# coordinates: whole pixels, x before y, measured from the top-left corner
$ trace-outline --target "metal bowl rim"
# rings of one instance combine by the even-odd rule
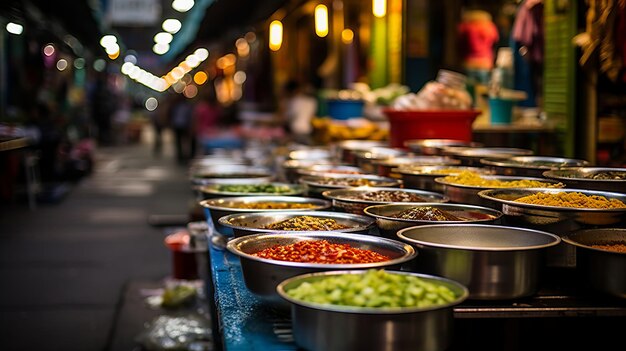
[[[582,182],[599,183],[607,182],[610,183],[615,183],[626,182],[626,179],[619,180],[613,179],[598,179],[580,178],[561,176],[553,173],[560,172],[588,170],[592,172],[598,171],[599,172],[606,171],[604,172],[609,172],[613,171],[618,172],[622,172],[626,173],[626,168],[616,168],[594,167],[567,167],[562,169],[554,170],[548,170],[543,172],[543,176],[547,178],[560,180],[565,181],[570,180]]]
[[[474,171],[482,175],[494,175],[493,173],[485,168],[478,167],[472,166],[460,166],[452,165],[452,167],[449,165],[438,166],[430,165],[425,165],[423,166],[415,167],[414,169],[404,168],[400,167],[392,169],[392,173],[393,172],[399,173],[403,175],[424,176],[430,176],[439,177],[448,175],[452,174],[441,174],[425,173],[421,173],[416,170],[420,168],[435,167],[441,167],[438,169],[457,168],[463,171]],[[481,173],[486,172],[488,173]]]
[[[426,223],[430,224],[437,223],[446,224],[477,223],[493,221],[499,219],[504,215],[501,211],[481,206],[452,203],[389,203],[389,204],[374,205],[366,207],[363,211],[364,213],[377,219],[383,219],[391,221],[395,221],[409,223]],[[374,214],[369,212],[369,209],[384,207],[391,207],[408,205],[412,205],[417,204],[417,207],[449,207],[463,209],[475,210],[481,213],[486,213],[490,215],[494,215],[494,218],[486,219],[480,219],[465,221],[440,221],[418,220],[404,219]]]
[[[529,149],[518,148],[496,147],[487,147],[477,148],[467,147],[449,146],[442,149],[442,150],[456,156],[467,157],[479,158],[496,157],[502,156],[504,157],[521,156],[525,155],[529,156],[533,154],[533,151]]]
[[[329,200],[308,197],[290,196],[265,196],[250,196],[230,197],[226,197],[203,200],[198,203],[203,207],[212,210],[217,210],[239,212],[263,212],[265,211],[270,212],[289,211],[289,209],[249,209],[228,207],[224,207],[212,204],[212,203],[221,201],[230,202],[269,202],[273,201],[277,202],[304,203],[317,204],[320,206],[304,210],[326,209],[331,207],[332,203]]]
[[[619,252],[603,249],[595,248],[591,246],[581,243],[571,237],[575,235],[566,235],[562,237],[562,241],[579,248],[596,252],[606,254],[612,254],[621,256],[626,258],[626,253],[624,252]],[[622,228],[615,228],[618,229],[624,229]]]
[[[282,182],[263,183],[263,185],[285,186],[290,188],[290,192],[283,192],[278,194],[274,193],[248,192],[234,192],[218,191],[214,189],[205,189],[208,188],[212,188],[225,185],[232,185],[230,184],[206,184],[198,186],[194,188],[206,194],[219,195],[247,196],[270,196],[274,195],[281,196],[298,195],[303,194],[305,190],[302,185]],[[261,185],[258,183],[251,183],[249,184],[231,184],[234,185]]]
[[[404,156],[396,157],[385,159],[376,159],[371,162],[375,165],[390,166],[402,165],[415,160],[415,164],[416,163],[420,164],[419,159],[432,159],[434,163],[436,158],[439,159],[436,164],[432,164],[433,166],[441,164],[444,165],[457,165],[461,163],[461,161],[447,156],[429,155],[416,155],[414,156]],[[427,166],[429,164],[424,162],[423,166]],[[399,160],[403,161],[400,163],[395,163]]]
[[[228,241],[226,248],[232,253],[240,257],[254,261],[278,266],[296,268],[323,269],[331,269],[333,270],[350,268],[361,269],[374,268],[397,265],[409,261],[418,255],[416,251],[411,245],[396,240],[360,234],[331,231],[315,232],[293,232],[275,231],[271,233],[260,233],[234,238]],[[238,249],[239,245],[249,241],[261,240],[270,237],[282,237],[303,238],[303,240],[344,239],[354,239],[354,241],[373,243],[377,245],[384,243],[398,252],[403,252],[402,256],[386,261],[370,263],[342,264],[330,264],[298,262],[275,260],[258,257],[242,251]]]
[[[513,207],[532,209],[547,211],[568,212],[588,212],[592,213],[597,212],[618,212],[616,213],[626,212],[626,208],[609,208],[605,209],[601,208],[583,208],[565,207],[542,205],[522,203],[511,200],[506,200],[495,197],[493,193],[498,193],[508,191],[525,192],[529,193],[524,196],[533,194],[539,192],[579,192],[588,195],[597,195],[607,197],[619,197],[626,198],[626,194],[621,193],[570,188],[500,188],[496,189],[488,189],[477,192],[479,197]]]
[[[299,179],[300,183],[320,188],[339,189],[352,187],[354,186],[346,185],[323,184],[314,181],[314,178],[347,178],[364,179],[380,183],[378,187],[384,186],[391,187],[394,185],[402,185],[402,180],[386,177],[371,175],[348,175],[338,174],[336,175],[331,175],[322,177],[316,176],[304,176]]]
[[[356,223],[360,223],[363,225],[360,225],[344,229],[333,230],[333,231],[346,233],[351,232],[367,230],[375,225],[375,220],[370,217],[362,215],[348,213],[328,211],[311,211],[289,210],[281,210],[268,213],[268,211],[262,212],[257,212],[245,213],[244,215],[250,216],[265,217],[269,215],[275,215],[279,214],[284,215],[320,217],[329,218],[333,219],[338,218],[349,220]],[[260,233],[270,233],[279,231],[292,233],[307,232],[323,232],[314,230],[302,231],[291,231],[242,226],[234,225],[229,222],[231,219],[243,215],[240,213],[235,213],[218,218],[218,223],[226,227],[241,230],[253,231]]]
[[[346,199],[330,195],[333,192],[348,191],[352,192],[359,191],[398,191],[428,196],[439,199],[441,199],[441,203],[449,201],[448,197],[440,193],[417,189],[416,189],[385,187],[353,187],[329,190],[322,192],[323,196],[329,199],[338,201],[363,204],[386,204],[391,203],[414,204],[422,204],[425,202],[386,202],[352,199]],[[435,202],[434,200],[429,202]]]
[[[287,295],[284,289],[285,286],[295,281],[301,280],[316,276],[325,276],[349,274],[364,274],[368,271],[358,270],[342,270],[340,271],[333,271],[319,272],[303,274],[286,279],[277,285],[276,290],[282,298],[295,305],[327,312],[333,312],[374,315],[404,314],[424,312],[439,310],[449,308],[459,304],[466,300],[469,296],[469,290],[465,286],[458,282],[447,278],[420,273],[401,271],[394,271],[389,273],[415,276],[430,281],[444,282],[463,292],[455,300],[449,303],[441,305],[425,307],[416,307],[410,308],[406,307],[390,308],[373,308],[336,305],[311,303],[295,299]]]
[[[494,158],[482,158],[479,162],[485,165],[497,167],[501,167],[525,169],[534,169],[539,170],[543,169],[548,170],[553,170],[568,167],[577,167],[590,164],[587,160],[557,157],[543,156],[535,156],[529,155],[527,156],[515,156],[508,159]],[[539,165],[525,164],[517,160],[530,159],[548,161],[552,160],[561,160],[561,163],[567,163],[567,165],[562,166],[558,166],[556,161],[554,165]]]
[[[505,252],[518,251],[538,250],[558,245],[561,241],[561,238],[557,235],[543,231],[532,229],[516,227],[512,227],[499,225],[473,224],[431,224],[427,225],[415,226],[399,230],[396,235],[402,240],[409,243],[423,247],[428,247],[442,249],[464,250],[471,251]],[[434,227],[442,228],[445,227],[474,227],[494,229],[501,229],[527,232],[531,232],[551,237],[555,240],[546,244],[530,246],[514,246],[492,247],[479,247],[456,245],[435,243],[411,238],[404,235],[405,232],[413,230],[427,230]]]
[[[491,179],[507,181],[522,180],[533,180],[542,182],[546,183],[557,184],[563,184],[560,182],[555,180],[535,177],[512,176],[496,175],[482,175],[480,176],[487,179]],[[444,180],[444,177],[438,177],[434,179],[436,183],[452,187],[472,189],[527,189],[523,187],[500,187],[478,186],[467,185],[449,182]],[[540,188],[543,189],[553,189],[551,188]],[[560,188],[553,188],[556,189],[562,189]]]

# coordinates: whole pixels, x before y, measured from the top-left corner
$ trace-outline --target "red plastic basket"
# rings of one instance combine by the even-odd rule
[[[400,110],[386,109],[384,112],[388,118],[390,126],[389,133],[390,143],[391,147],[404,147],[404,141],[415,139],[449,139],[465,141],[472,141],[472,123],[481,112],[478,110],[434,110],[430,111],[420,110]]]

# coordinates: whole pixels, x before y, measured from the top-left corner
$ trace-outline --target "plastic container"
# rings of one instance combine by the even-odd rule
[[[512,111],[515,101],[511,100],[489,97],[490,120],[491,124],[496,125],[506,124],[510,124],[512,120]]]
[[[405,148],[404,142],[408,140],[417,139],[452,139],[470,142],[472,139],[472,124],[481,111],[477,110],[396,110],[388,109],[384,111],[389,121],[389,139],[391,147]]]
[[[189,280],[194,280],[199,278],[196,257],[196,251],[190,245],[191,238],[189,232],[186,230],[182,230],[169,235],[165,239],[165,244],[170,250],[172,254],[172,279]]]
[[[331,118],[335,119],[344,120],[352,118],[356,118],[363,117],[363,113],[364,103],[362,100],[348,100],[332,99],[327,101],[328,113]]]

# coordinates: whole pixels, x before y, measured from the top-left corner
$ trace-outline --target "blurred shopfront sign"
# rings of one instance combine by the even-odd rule
[[[146,26],[153,25],[160,20],[161,14],[161,4],[159,0],[109,0],[107,10],[106,18],[110,25],[127,26]]]

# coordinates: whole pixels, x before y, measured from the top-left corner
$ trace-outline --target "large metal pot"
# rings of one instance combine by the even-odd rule
[[[448,147],[482,147],[483,144],[475,142],[471,142],[459,140],[449,139],[417,139],[413,140],[408,140],[403,143],[412,152],[423,155],[441,155],[443,148]]]
[[[405,188],[426,190],[427,191],[443,192],[443,185],[436,183],[434,179],[449,175],[458,174],[464,171],[470,171],[476,173],[488,175],[489,174],[493,174],[493,171],[484,168],[461,166],[453,166],[446,165],[442,166],[428,166],[412,167],[402,166],[393,170],[394,173],[398,173],[403,181],[403,184]]]
[[[547,248],[557,245],[561,240],[557,235],[529,229],[477,224],[440,224],[413,227],[402,229],[396,234],[399,238],[417,248],[419,255],[415,262],[416,271],[442,276],[456,281],[468,287],[471,299],[488,300],[514,299],[535,294],[539,288],[540,274],[544,267],[544,256]]]
[[[375,160],[371,163],[373,164],[375,173],[381,176],[400,178],[400,174],[391,170],[401,167],[437,166],[444,165],[455,165],[460,164],[459,160],[447,157],[435,156],[410,156],[395,157],[382,160]]]
[[[286,292],[304,282],[309,282],[333,275],[348,274],[364,274],[359,271],[335,271],[301,275],[282,282],[277,288],[278,294],[292,304],[292,318],[294,339],[299,346],[307,350],[317,351],[409,350],[432,351],[441,351],[447,349],[453,339],[453,307],[467,299],[467,289],[458,283],[447,279],[421,274],[401,272],[394,272],[394,274],[410,274],[425,280],[447,286],[458,298],[450,304],[426,308],[367,308],[310,303],[291,298]]]
[[[532,150],[515,148],[503,148],[489,147],[479,148],[457,147],[447,147],[442,149],[442,154],[445,155],[451,156],[460,160],[462,165],[480,167],[481,165],[480,160],[484,158],[495,158],[506,159],[515,156],[525,156],[534,154]]]
[[[513,176],[542,177],[543,173],[548,170],[555,170],[567,167],[578,167],[587,165],[589,161],[583,160],[557,157],[535,156],[517,156],[508,159],[496,158],[491,158],[481,159],[480,163],[484,165],[488,168],[493,169],[497,174]]]
[[[546,171],[543,174],[544,177],[556,180],[566,184],[568,187],[582,189],[604,191],[626,193],[626,168],[613,168],[591,167],[580,167]],[[600,176],[605,174],[605,177]]]
[[[626,229],[622,228],[609,228],[605,229],[594,229],[582,230],[563,237],[564,242],[576,247],[576,262],[577,268],[584,280],[585,285],[597,291],[605,293],[621,298],[626,298],[626,253],[620,252],[615,252],[592,247],[592,245],[601,245],[622,244],[626,244]]]

